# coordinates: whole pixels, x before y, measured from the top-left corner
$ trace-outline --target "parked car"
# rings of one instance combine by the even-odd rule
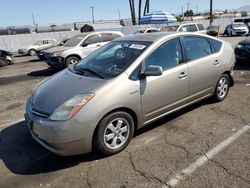
[[[239,42],[240,43],[236,46],[235,50],[236,58],[238,62],[244,62],[242,61],[249,62],[250,62],[250,37],[248,37],[244,40]]]
[[[249,31],[250,33],[250,18],[242,18],[238,19],[235,19],[234,21],[235,23],[242,22],[246,25],[247,25]]]
[[[63,40],[59,42],[54,44],[54,45],[41,49],[43,50],[38,50],[36,51],[37,57],[41,60],[45,60],[45,55],[44,51],[50,49],[51,49],[57,46],[61,46],[65,44],[70,38],[67,38],[63,39]]]
[[[120,32],[110,31],[103,31],[99,32],[90,32],[78,34],[74,36],[69,40],[62,46],[51,49],[44,52],[46,57],[45,61],[48,65],[54,69],[59,69],[64,68],[70,66],[72,66],[77,63],[83,58],[84,58],[89,54],[104,45],[116,38],[123,36],[124,35]]]
[[[59,155],[72,155],[91,152],[93,148],[102,153],[108,155],[120,152],[128,145],[136,130],[162,117],[211,96],[217,101],[221,101],[225,99],[229,91],[229,87],[233,85],[233,69],[235,61],[235,56],[231,44],[212,37],[193,33],[150,33],[152,34],[130,35],[119,38],[100,48],[82,60],[73,67],[68,68],[51,77],[36,87],[31,96],[27,98],[25,118],[31,134],[36,141],[49,150]]]
[[[51,46],[56,44],[58,42],[54,39],[43,39],[38,41],[34,44],[23,47],[22,48],[18,50],[18,53],[22,55],[26,55],[35,56],[37,51],[38,51]]]
[[[207,34],[213,36],[217,36],[219,33],[219,26],[217,25],[210,25],[212,26],[208,26],[206,30],[207,30]]]
[[[3,50],[0,50],[0,67],[6,66],[14,63],[13,58],[12,60],[12,56],[13,54],[11,52]]]
[[[160,30],[156,28],[149,28],[145,29],[141,29],[135,32],[134,34],[148,33],[160,32]]]
[[[170,25],[162,28],[161,31],[166,32],[195,32],[203,34],[206,34],[206,31],[204,27],[201,23],[185,23],[187,24],[182,24]]]
[[[249,31],[247,26],[243,23],[239,23],[241,22],[237,23],[234,23],[229,25],[225,28],[224,35],[230,36],[243,35],[247,34]]]

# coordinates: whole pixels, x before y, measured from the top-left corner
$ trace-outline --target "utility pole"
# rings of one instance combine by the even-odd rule
[[[181,8],[182,16],[183,20],[184,18],[184,14],[183,5]]]
[[[190,8],[189,10],[190,4],[188,1],[187,5],[187,9],[189,12]]]
[[[213,0],[210,0],[210,25],[212,25],[213,19]]]
[[[36,24],[33,12],[32,11],[32,16],[34,28],[36,31]]]
[[[119,20],[121,20],[120,11],[119,7],[118,9],[118,14]]]
[[[199,13],[199,8],[197,4],[196,9],[197,14],[196,12],[197,16]]]
[[[94,6],[91,6],[92,12],[92,19],[93,23],[95,23],[94,14]]]

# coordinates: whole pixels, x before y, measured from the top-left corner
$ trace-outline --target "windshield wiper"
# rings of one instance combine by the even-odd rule
[[[82,72],[82,71],[86,72],[90,72],[92,74],[96,75],[101,78],[104,79],[105,79],[107,78],[100,73],[92,69],[90,69],[86,67],[79,68],[75,66],[75,67],[77,70]]]

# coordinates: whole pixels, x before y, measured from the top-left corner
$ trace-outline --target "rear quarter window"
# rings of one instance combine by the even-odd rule
[[[216,53],[220,51],[222,46],[222,42],[212,39],[208,39],[213,49],[214,53]]]
[[[204,26],[201,24],[197,24],[197,26],[199,30],[200,31],[205,30]]]

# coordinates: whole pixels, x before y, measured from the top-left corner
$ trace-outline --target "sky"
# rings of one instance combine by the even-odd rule
[[[120,11],[120,18],[130,18],[129,0],[66,0],[68,1],[59,0],[1,0],[0,13],[0,27],[28,25],[33,25],[32,16],[32,12],[33,12],[36,23],[41,26],[43,25],[56,24],[68,23],[92,20],[91,7],[92,5],[94,8],[95,20],[118,19],[119,17],[118,8]],[[172,13],[181,13],[182,5],[185,11],[187,8],[187,4],[189,1],[190,7],[195,13],[198,7],[200,12],[207,10],[209,10],[209,4],[210,0],[150,0],[150,11],[166,11]],[[246,5],[250,5],[250,0],[213,0],[214,9],[218,10],[228,10],[238,8]],[[138,0],[134,0],[136,8],[136,14],[138,9]],[[144,6],[145,0],[142,0]]]

